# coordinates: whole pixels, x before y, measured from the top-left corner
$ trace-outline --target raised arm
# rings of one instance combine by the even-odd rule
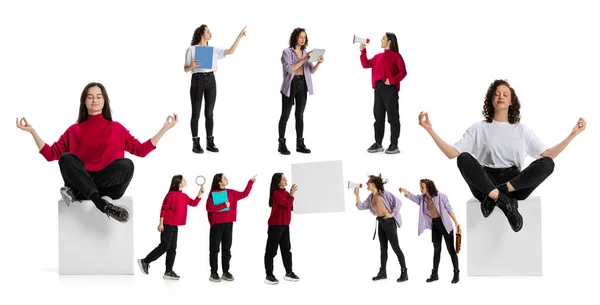
[[[421,201],[422,195],[415,195],[411,193],[406,189],[402,188],[400,188],[399,191],[406,197],[410,200],[414,202],[419,205],[421,204]]]
[[[586,128],[586,121],[582,118],[580,118],[570,134],[562,141],[558,144],[546,150],[539,155],[545,157],[549,157],[553,159],[557,157],[570,143],[576,136]]]
[[[433,129],[430,121],[427,112],[421,112],[419,115],[419,125],[423,127],[427,131],[434,141],[440,150],[445,154],[447,158],[452,159],[457,157],[461,153],[457,149],[447,143],[438,136]]]
[[[201,199],[201,197],[204,191],[204,187],[202,185],[196,197],[193,200],[192,198],[188,196],[188,205],[194,207],[198,206],[199,203]]]
[[[230,48],[225,50],[224,53],[225,56],[230,55],[234,53],[242,37],[246,35],[246,27],[248,26],[245,26],[237,37],[233,44]]]
[[[369,209],[370,205],[370,195],[365,201],[361,201],[358,188],[355,188],[354,192],[356,200],[356,205],[357,209],[362,210],[364,210]]]
[[[253,184],[254,183],[256,179],[255,177],[254,177],[248,181],[246,188],[241,192],[235,190],[231,190],[232,196],[233,194],[236,198],[236,201],[239,200],[243,199],[247,197],[251,191]]]
[[[273,199],[273,205],[279,206],[280,207],[284,209],[290,209],[293,207],[294,197],[290,192],[290,195],[286,195],[285,193],[280,191],[276,191],[274,195],[275,195]]]
[[[368,59],[367,57],[366,50],[366,45],[361,43],[360,48],[360,60],[363,67],[364,68],[372,68],[372,59]]]
[[[33,127],[29,124],[25,118],[22,118],[20,121],[17,117],[16,122],[16,126],[20,129],[29,132],[32,136],[35,142],[39,152],[47,161],[51,161],[58,160],[63,153],[68,152],[69,147],[68,142],[68,129],[59,139],[59,140],[50,146],[45,143],[39,136]]]
[[[314,65],[310,62],[309,62],[311,70],[311,74],[314,74],[318,69],[318,68],[323,61],[324,61],[324,57],[322,56],[320,56],[318,60],[316,65]]]

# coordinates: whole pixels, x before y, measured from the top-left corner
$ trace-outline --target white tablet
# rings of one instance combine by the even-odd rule
[[[320,57],[324,55],[325,51],[325,49],[313,49],[311,55],[309,59],[309,62],[317,62]]]

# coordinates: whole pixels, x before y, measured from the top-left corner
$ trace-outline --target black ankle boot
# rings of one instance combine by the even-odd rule
[[[304,138],[298,138],[297,141],[297,146],[296,151],[302,153],[311,153],[311,150],[306,147],[304,143]]]
[[[207,138],[207,150],[213,152],[219,152],[219,149],[215,146],[214,141],[214,137],[212,136],[208,137]]]
[[[401,275],[397,280],[397,282],[403,282],[408,280],[407,268],[401,268]]]
[[[439,280],[438,273],[437,269],[432,269],[432,272],[430,276],[426,281],[427,283]]]
[[[456,270],[455,268],[454,272],[454,276],[451,282],[451,283],[455,284],[453,283],[458,283],[459,281],[459,270]]]
[[[289,155],[290,153],[290,152],[286,146],[286,140],[285,138],[277,140],[279,141],[279,145],[278,150],[281,154],[285,155]]]
[[[496,202],[496,204],[504,213],[513,231],[518,232],[522,229],[523,223],[523,219],[522,215],[518,211],[518,202],[516,199],[509,197],[502,193],[500,193]]]
[[[372,280],[375,281],[385,279],[387,279],[386,270],[384,270],[380,268],[379,272],[378,272],[377,276],[373,277]]]
[[[201,146],[199,137],[194,137],[193,140],[193,147],[192,151],[195,153],[204,153],[204,151]]]

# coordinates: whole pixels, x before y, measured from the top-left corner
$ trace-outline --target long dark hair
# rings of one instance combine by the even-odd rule
[[[386,32],[385,34],[387,38],[391,43],[390,44],[390,50],[395,51],[393,52],[399,53],[399,49],[398,42],[397,38],[395,34],[390,32]]]
[[[180,187],[181,182],[182,184],[183,176],[181,175],[176,175],[172,177],[171,183],[169,189],[169,191],[178,191]]]
[[[212,184],[211,187],[211,191],[220,189],[220,188],[219,184],[222,179],[223,173],[217,173],[213,178]]]
[[[305,50],[308,45],[308,37],[304,28],[295,28],[291,34],[289,42],[290,48],[295,49],[299,35],[303,32],[305,33],[306,37],[304,45],[301,46],[301,50]]]
[[[383,192],[384,190],[384,184],[388,183],[387,179],[383,179],[381,174],[377,175],[379,176],[374,175],[370,175],[368,181],[374,183],[379,192]]]
[[[425,184],[427,191],[432,197],[434,197],[438,195],[438,191],[433,181],[429,179],[422,179],[421,178],[420,183]]]
[[[503,85],[509,88],[511,92],[511,100],[512,104],[509,106],[508,113],[508,119],[510,124],[519,123],[520,121],[520,102],[513,88],[509,84],[506,80],[495,80],[490,86],[487,91],[483,107],[482,113],[485,118],[486,122],[491,123],[493,120],[495,110],[493,104],[493,99],[497,89],[499,86]]]
[[[201,26],[197,28],[194,32],[193,37],[191,41],[191,45],[193,46],[198,44],[201,40],[201,39],[205,32],[207,27],[207,25],[203,24]]]
[[[109,97],[105,88],[101,83],[92,82],[87,84],[83,90],[81,94],[80,101],[79,113],[77,123],[82,123],[87,119],[88,115],[88,110],[86,104],[87,95],[90,88],[95,87],[99,87],[101,90],[103,96],[104,102],[102,113],[103,118],[109,121],[112,121],[112,113],[111,113]]]
[[[282,179],[283,173],[275,173],[272,177],[272,179],[270,185],[269,208],[270,207],[272,207],[272,203],[273,201],[272,196],[273,198],[273,192],[278,189],[279,189],[279,185]]]

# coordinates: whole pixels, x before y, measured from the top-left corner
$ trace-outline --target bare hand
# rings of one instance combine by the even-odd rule
[[[384,215],[384,218],[387,219],[392,218],[394,215],[391,213],[386,213],[388,214]]]
[[[419,115],[419,125],[426,129],[428,131],[432,129],[432,125],[429,119],[428,114],[427,112],[421,112]],[[423,120],[424,119],[426,120]]]
[[[173,114],[172,117],[170,114],[167,118],[166,121],[163,126],[163,128],[168,129],[166,130],[170,129],[175,126],[178,121],[178,117],[177,114]]]
[[[359,196],[359,188],[354,188],[354,194],[357,196]]]
[[[238,37],[240,38],[244,36],[246,36],[246,30],[247,26],[245,26],[241,31]]]
[[[227,208],[231,207],[230,206],[230,202],[228,201],[225,203]]]
[[[258,175],[256,175],[250,179],[252,180],[250,181],[255,182],[256,180],[256,176]]]
[[[386,85],[390,85],[389,79],[386,79],[385,83]]]
[[[307,52],[302,60],[304,61],[308,61],[309,60],[311,55],[313,51],[309,51],[311,52]]]
[[[298,190],[298,186],[295,184],[293,184],[290,191],[290,195],[293,196],[294,196],[295,192]]]
[[[578,134],[584,130],[585,130],[587,124],[586,123],[585,119],[581,118],[580,117],[577,123],[573,129],[571,134],[574,136],[578,135]]]
[[[159,224],[158,228],[157,228],[159,232],[163,232],[164,228],[165,227],[161,224]]]
[[[194,60],[192,63],[192,68],[196,68],[196,67],[200,66],[200,62],[198,60]]]
[[[322,56],[320,56],[318,60],[318,62],[319,64],[323,62],[324,62],[324,57]]]
[[[405,195],[403,196],[407,196],[408,195],[408,191],[407,190],[403,188],[399,188],[399,191]]]
[[[361,43],[360,46],[360,50],[362,50],[366,48],[366,45],[363,43]]]
[[[28,132],[31,133],[35,130],[34,129],[27,121],[24,117],[19,121],[19,118],[16,118],[16,126],[20,129]]]
[[[201,186],[200,191],[199,189],[199,194],[203,194],[204,192],[204,186]]]

